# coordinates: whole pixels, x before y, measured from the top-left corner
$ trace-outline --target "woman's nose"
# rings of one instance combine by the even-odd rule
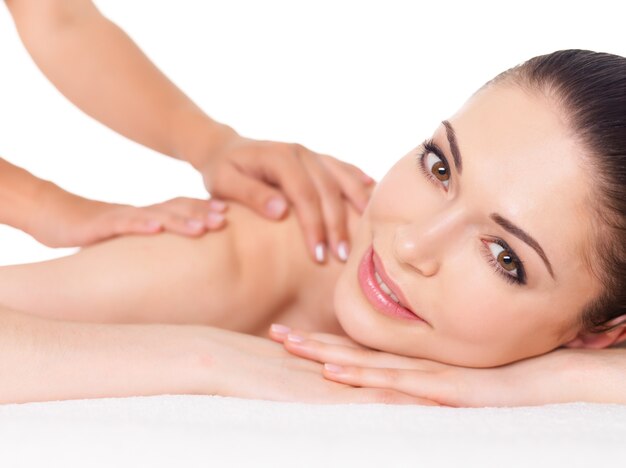
[[[394,248],[396,256],[399,262],[409,265],[424,276],[433,276],[438,272],[447,251],[451,249],[454,242],[462,235],[465,218],[462,208],[439,213],[426,220],[398,224],[395,230]]]
[[[411,234],[411,225],[404,225],[397,228],[394,243],[395,254],[400,263],[407,264],[424,276],[432,276],[436,274],[439,268],[439,261],[434,249],[418,236]]]

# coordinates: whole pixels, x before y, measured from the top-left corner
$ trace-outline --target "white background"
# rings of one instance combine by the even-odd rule
[[[352,162],[379,180],[392,163],[431,134],[440,121],[453,113],[480,85],[505,69],[531,57],[565,48],[581,48],[626,55],[626,39],[617,1],[570,2],[434,1],[295,1],[105,0],[96,2],[103,13],[122,27],[169,77],[214,118],[233,126],[239,133],[252,138],[299,142],[310,148]],[[144,205],[177,196],[205,196],[200,176],[184,163],[167,158],[119,136],[77,110],[40,73],[21,44],[5,6],[0,7],[0,156],[85,197]],[[0,264],[27,262],[64,255],[73,249],[45,249],[28,236],[7,226],[0,226]]]

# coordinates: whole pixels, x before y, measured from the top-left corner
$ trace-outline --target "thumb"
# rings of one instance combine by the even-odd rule
[[[232,169],[227,172],[222,172],[221,177],[216,180],[213,188],[212,195],[224,199],[230,199],[241,202],[263,216],[272,219],[280,219],[289,211],[288,203],[283,194],[279,191],[258,180],[251,176],[242,173],[234,169]]]

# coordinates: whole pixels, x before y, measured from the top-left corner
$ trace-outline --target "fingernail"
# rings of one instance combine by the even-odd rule
[[[162,225],[161,222],[155,220],[151,220],[146,223],[146,227],[150,230],[155,230],[160,229]]]
[[[300,343],[304,341],[304,339],[302,336],[290,333],[289,335],[288,333],[287,339],[288,341],[296,343]]]
[[[195,230],[201,229],[203,227],[203,223],[199,220],[195,219],[191,219],[187,220],[187,225],[191,228]]]
[[[224,215],[217,213],[209,212],[207,216],[208,224],[213,226],[219,224],[225,220]]]
[[[339,258],[343,261],[347,261],[348,255],[348,243],[345,241],[341,241],[338,245],[338,254]]]
[[[266,206],[266,212],[271,216],[277,218],[281,216],[284,212],[287,207],[286,201],[283,198],[275,197],[270,199]]]
[[[281,334],[288,334],[291,330],[291,328],[281,324],[276,324],[276,323],[271,325],[271,330],[276,333]]]
[[[338,365],[329,363],[325,363],[324,366],[325,369],[330,372],[335,373],[340,373],[344,371],[344,370],[343,366]]]
[[[220,211],[225,209],[226,205],[226,203],[220,200],[211,199],[210,201],[210,205],[215,209]]]
[[[318,262],[321,263],[324,261],[325,257],[325,247],[323,243],[318,243],[315,247],[315,257]]]

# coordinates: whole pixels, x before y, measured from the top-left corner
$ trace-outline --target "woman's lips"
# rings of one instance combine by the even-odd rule
[[[370,245],[362,259],[359,266],[358,275],[359,284],[364,294],[375,309],[384,314],[392,317],[425,322],[421,317],[396,302],[386,293],[382,290],[375,277],[375,272],[379,274],[383,281],[402,303],[406,304],[407,302],[402,292],[390,279],[384,270],[371,245]],[[375,268],[375,262],[377,262],[377,266]]]

